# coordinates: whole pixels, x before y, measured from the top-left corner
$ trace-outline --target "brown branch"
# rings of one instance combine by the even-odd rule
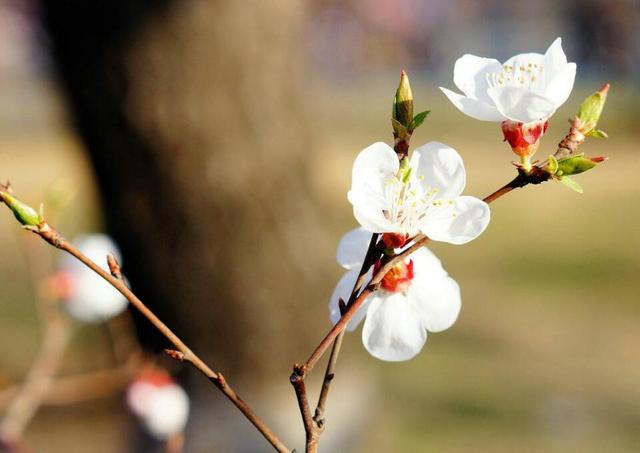
[[[29,228],[47,242],[55,247],[68,253],[87,266],[91,270],[99,275],[116,289],[174,345],[184,356],[184,360],[190,363],[210,380],[245,416],[258,430],[269,443],[279,452],[291,452],[265,423],[237,394],[227,383],[223,375],[214,371],[199,357],[165,324],[127,287],[123,280],[115,277],[96,264],[63,238],[60,234],[46,223],[43,222],[36,227]]]
[[[329,390],[335,375],[335,368],[340,353],[345,331],[342,331],[334,341],[324,377],[322,386],[313,418],[320,430],[324,427],[324,412]],[[357,279],[352,290],[346,305],[347,306],[339,305],[341,316],[342,316],[347,307],[352,303],[359,291],[365,283],[367,273],[369,269],[379,257],[381,252],[377,247],[378,235],[373,233]]]
[[[428,243],[430,239],[426,235],[420,234],[414,238],[411,245],[401,252],[393,256],[383,258],[383,264],[364,290],[359,295],[358,293],[368,269],[366,259],[348,303],[343,311],[342,316],[316,348],[304,364],[294,366],[294,372],[291,377],[291,381],[294,385],[303,416],[307,438],[313,441],[312,448],[317,448],[317,442],[319,434],[324,427],[324,408],[331,382],[335,376],[335,368],[346,326],[368,296],[377,290],[383,277],[400,261]],[[315,424],[310,423],[307,416],[303,411],[308,409],[308,401],[305,408],[303,403],[306,398],[304,383],[306,376],[324,354],[333,342],[332,349],[325,375],[314,419]],[[540,167],[534,167],[533,171],[528,174],[520,171],[514,179],[483,199],[486,203],[490,203],[503,196],[516,188],[523,187],[529,184],[538,184],[548,179],[548,174]],[[371,243],[366,257],[369,257],[373,248]],[[310,433],[315,434],[315,437],[309,437]],[[306,450],[309,451],[309,443]]]

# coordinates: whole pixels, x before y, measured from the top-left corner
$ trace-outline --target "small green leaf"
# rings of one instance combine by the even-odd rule
[[[392,118],[391,123],[392,121],[392,126],[394,131],[397,136],[403,138],[406,136],[407,132],[407,128],[402,124],[398,121],[396,119]]]
[[[415,115],[409,127],[409,131],[412,132],[420,126],[424,121],[427,117],[431,111],[427,110],[419,113]]]
[[[595,129],[594,129],[585,135],[588,137],[601,138],[608,138],[608,134],[601,130]]]
[[[572,190],[578,193],[583,193],[583,190],[581,186],[576,182],[572,179],[567,176],[565,176],[560,179],[561,183]]]
[[[557,161],[558,167],[558,171],[555,172],[559,174],[569,175],[573,175],[581,173],[589,170],[593,168],[598,164],[592,160],[582,155],[578,155],[562,159]]]

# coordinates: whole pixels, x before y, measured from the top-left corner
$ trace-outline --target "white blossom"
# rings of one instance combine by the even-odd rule
[[[512,57],[502,64],[498,60],[466,54],[457,60],[454,69],[454,82],[463,95],[441,87],[442,91],[456,107],[464,113],[479,120],[500,122],[508,120],[525,123],[548,119],[568,98],[573,88],[577,64],[568,62],[561,45],[561,38],[557,38],[550,46],[544,55],[536,53],[524,53]]]
[[[62,295],[64,307],[71,316],[82,322],[95,323],[104,321],[123,312],[128,304],[126,298],[101,277],[75,258],[65,254],[60,261],[58,276],[63,278],[67,287]],[[101,234],[92,234],[79,237],[72,241],[76,248],[101,267],[108,272],[107,259],[107,254],[112,252],[119,261],[119,252],[117,246],[108,236]]]
[[[363,228],[371,232],[404,234],[412,237],[420,232],[429,236],[432,240],[460,244],[473,240],[484,231],[490,219],[489,205],[476,198],[461,195],[466,183],[466,175],[462,159],[453,148],[438,142],[431,142],[416,149],[408,162],[408,166],[401,166],[393,149],[385,143],[377,142],[361,151],[354,163],[352,174],[352,185],[347,198],[353,206],[354,216]]]
[[[361,321],[365,319],[362,331],[362,340],[365,347],[374,357],[387,361],[402,361],[411,359],[420,352],[427,339],[427,332],[440,332],[450,327],[457,319],[461,306],[460,291],[456,282],[449,276],[433,253],[423,247],[398,264],[384,278],[379,290],[368,296],[347,325],[347,330],[353,331]],[[372,234],[364,229],[360,228],[351,231],[344,236],[339,245],[337,255],[338,262],[348,271],[341,279],[334,291],[329,304],[330,317],[334,325],[340,318],[339,299],[347,302],[356,280]]]
[[[127,391],[127,403],[130,409],[139,419],[149,434],[161,441],[166,440],[175,435],[182,433],[186,425],[189,411],[189,399],[185,391],[166,373],[155,370],[144,372],[136,378]]]

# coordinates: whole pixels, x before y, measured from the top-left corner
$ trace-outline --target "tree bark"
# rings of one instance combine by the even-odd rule
[[[238,0],[190,1],[113,0],[109,2],[42,1],[44,22],[62,85],[68,95],[71,116],[88,150],[101,196],[107,229],[123,248],[123,270],[135,290],[196,352],[236,382],[243,376],[257,385],[273,373],[286,386],[291,363],[312,347],[329,323],[317,323],[309,330],[310,321],[326,314],[327,273],[334,256],[307,186],[305,156],[312,151],[302,94],[304,77],[299,46],[305,3],[294,0]],[[145,328],[141,336],[160,347],[166,344]],[[302,294],[319,294],[314,300],[301,300]]]

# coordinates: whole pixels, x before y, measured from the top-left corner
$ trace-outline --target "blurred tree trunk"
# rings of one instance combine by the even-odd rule
[[[251,375],[256,384],[272,374],[286,387],[291,362],[304,356],[327,329],[328,323],[316,323],[310,332],[310,319],[326,318],[327,283],[323,269],[332,264],[333,248],[326,240],[306,184],[305,154],[312,152],[300,94],[300,38],[304,3],[296,0],[245,0],[179,1],[121,0],[94,2],[74,1],[43,1],[43,16],[62,84],[67,91],[74,120],[90,154],[101,194],[107,227],[123,249],[125,271],[136,292],[200,353],[232,381]],[[167,344],[156,337],[156,346]],[[227,415],[235,409],[225,406]]]

